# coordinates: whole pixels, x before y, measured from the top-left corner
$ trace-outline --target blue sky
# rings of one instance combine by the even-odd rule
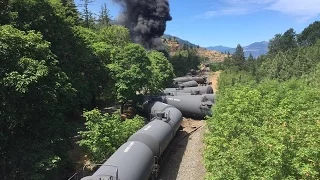
[[[203,47],[220,45],[234,47],[238,44],[245,46],[255,42],[270,40],[275,34],[284,32],[290,28],[294,28],[298,34],[313,21],[320,20],[320,0],[169,0],[171,17],[173,17],[172,21],[167,22],[166,34],[170,34],[189,41]],[[117,17],[121,10],[121,8],[110,0],[97,0],[89,7],[92,11],[98,13],[102,4],[106,3],[113,18]],[[78,4],[82,2],[79,0],[74,0]]]

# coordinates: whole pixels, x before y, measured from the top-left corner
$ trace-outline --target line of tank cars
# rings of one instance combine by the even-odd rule
[[[211,86],[208,85],[206,77],[190,76],[174,78],[172,85],[161,93],[153,96],[145,96],[144,99],[143,108],[144,112],[150,115],[150,122],[131,136],[126,143],[123,144],[93,175],[82,178],[82,180],[142,180],[155,179],[159,172],[159,162],[161,161],[161,157],[180,127],[183,117],[202,118],[208,115],[211,116],[211,108],[215,99],[215,95]]]

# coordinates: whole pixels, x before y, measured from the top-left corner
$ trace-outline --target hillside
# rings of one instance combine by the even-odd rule
[[[209,50],[205,48],[198,48],[198,53],[201,57],[205,57],[209,59],[209,61],[220,62],[224,61],[224,58],[228,57],[227,56],[227,54],[223,54],[220,52],[212,50]]]
[[[261,55],[266,54],[268,51],[268,47],[269,43],[267,41],[263,41],[261,42],[256,42],[244,47],[243,46],[245,55],[247,58],[251,52],[252,56],[253,54],[253,57],[257,57]],[[228,52],[232,53],[234,52],[236,48],[221,46],[211,46],[206,48],[206,49],[211,50],[213,50],[221,52]]]
[[[171,55],[175,53],[176,51],[181,50],[183,49],[184,45],[186,45],[192,48],[196,48],[198,52],[199,56],[203,57],[208,58],[209,61],[222,62],[227,55],[215,50],[209,50],[205,48],[201,47],[198,46],[185,40],[169,35],[165,35],[161,38],[163,38],[163,41],[168,47]]]
[[[165,34],[164,33],[163,38],[170,40],[175,40],[181,45],[187,45],[191,47],[196,47],[198,46],[186,40],[181,39],[178,37],[173,36],[171,35]]]

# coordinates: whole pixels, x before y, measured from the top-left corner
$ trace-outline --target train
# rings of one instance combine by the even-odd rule
[[[183,118],[182,114],[178,109],[173,106],[158,101],[156,102],[145,102],[144,107],[153,117],[150,122],[131,136],[126,143],[121,146],[93,175],[82,178],[82,180],[93,180],[104,179],[109,180],[113,179],[118,180],[147,180],[151,177],[156,177],[159,167],[158,163],[161,156],[175,135],[179,128]]]
[[[96,170],[91,176],[84,177],[80,180],[146,180],[156,178],[159,172],[162,156],[172,140],[176,135],[184,117],[203,118],[206,116],[212,116],[211,109],[215,101],[215,95],[211,86],[198,86],[194,87],[166,88],[160,95],[144,96],[142,106],[144,112],[150,116],[150,121],[143,127],[128,138],[127,142],[118,148],[115,153]],[[181,77],[175,80],[181,82],[189,82]],[[204,78],[193,77],[193,81],[199,80]]]

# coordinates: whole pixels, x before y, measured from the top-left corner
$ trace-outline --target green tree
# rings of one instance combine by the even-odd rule
[[[88,101],[90,101],[90,108],[93,108],[97,106],[97,100],[103,98],[105,91],[112,88],[112,84],[109,84],[111,80],[109,73],[106,67],[109,62],[110,64],[110,54],[111,48],[104,43],[99,42],[99,35],[94,32],[93,30],[79,26],[74,27],[74,32],[78,34],[78,39],[83,41],[84,44],[86,44],[87,50],[90,54],[89,61],[86,68],[89,68],[85,71],[83,71],[84,74],[88,80],[87,84],[83,87],[86,93],[90,94]],[[98,45],[104,44],[103,50],[101,46]],[[95,72],[90,72],[91,69]]]
[[[262,76],[274,79],[277,79],[281,81],[285,81],[290,79],[294,77],[299,78],[304,74],[308,73],[313,70],[315,66],[319,61],[318,57],[320,54],[319,48],[320,46],[320,41],[313,46],[307,47],[302,47],[288,50],[284,52],[280,52],[276,55],[267,57],[261,64],[258,70],[258,74],[262,77]]]
[[[227,68],[232,66],[232,61],[231,57],[225,57],[223,62],[223,66]]]
[[[315,44],[320,38],[320,21],[315,21],[315,22],[311,24],[301,32],[302,33],[298,35],[298,41],[301,46],[309,46]]]
[[[164,55],[163,53],[156,51],[152,51],[148,53],[148,56],[151,62],[151,66],[149,68],[151,72],[151,76],[149,77],[148,84],[148,91],[151,93],[157,92],[160,90],[165,88],[167,84],[169,84],[172,80],[174,76],[173,69],[172,65]]]
[[[298,44],[297,46],[296,34],[295,32],[291,27],[290,29],[286,31],[283,35],[281,34],[276,34],[274,38],[270,40],[269,45],[269,54],[273,56],[280,52],[284,52],[290,49],[292,49],[297,48]]]
[[[98,29],[100,29],[106,26],[110,26],[110,13],[108,9],[107,10],[107,6],[105,2],[103,6],[101,6],[101,10],[97,21],[98,21],[98,25],[97,23]]]
[[[11,13],[15,14],[14,19],[11,19],[11,23],[15,25],[18,29],[25,30],[33,29],[42,33],[44,39],[51,43],[51,49],[59,61],[59,66],[67,75],[69,77],[73,87],[77,89],[77,98],[75,103],[78,107],[73,109],[90,108],[94,107],[95,99],[98,93],[95,91],[101,83],[94,80],[99,77],[100,70],[104,68],[102,63],[95,55],[93,50],[90,46],[90,43],[86,39],[81,33],[86,33],[74,25],[68,18],[66,14],[66,9],[62,4],[60,0],[41,1],[35,0],[27,0],[25,1],[10,1]]]
[[[10,23],[9,19],[10,21],[10,14],[11,16],[10,11],[9,0],[3,0],[1,1],[0,2],[0,25],[8,24]]]
[[[252,54],[250,53],[247,59],[247,61],[251,62],[254,61],[254,58]]]
[[[47,175],[66,162],[66,152],[69,148],[67,141],[70,135],[67,123],[64,118],[64,113],[74,106],[75,92],[68,80],[67,76],[58,68],[58,62],[55,55],[50,50],[50,43],[42,39],[42,35],[33,31],[24,32],[9,26],[0,26],[0,54],[1,58],[0,85],[0,96],[1,100],[0,107],[0,139],[1,143],[0,148],[0,172],[2,179],[19,179],[23,178],[34,179],[45,179],[49,178]]]
[[[80,0],[84,3],[82,4],[84,9],[83,10],[82,14],[82,18],[84,22],[82,23],[84,23],[84,27],[89,28],[93,28],[94,26],[95,21],[95,17],[94,17],[92,12],[89,9],[89,5],[95,1],[96,0]]]
[[[256,73],[256,63],[254,58],[250,52],[248,59],[247,57],[246,65],[246,69],[250,72],[255,75]]]
[[[274,38],[269,41],[268,49],[269,49],[268,53],[274,55],[281,51],[282,49],[282,35],[280,34],[276,34]]]
[[[282,51],[287,51],[285,50],[293,49],[298,47],[297,40],[297,36],[294,30],[294,29],[291,28],[285,32],[282,37],[283,41],[282,39]]]
[[[231,58],[232,60],[232,64],[240,69],[240,70],[244,68],[245,62],[245,58],[243,49],[240,44],[238,44],[236,49]]]
[[[137,44],[130,43],[122,47],[117,47],[112,51],[111,56],[111,63],[107,65],[111,73],[111,77],[112,77],[115,83],[115,87],[114,92],[116,96],[118,101],[125,104],[128,100],[132,100],[136,98],[136,92],[142,91],[148,84],[148,79],[151,75],[150,69],[147,67],[151,66],[151,63],[144,48]]]
[[[177,52],[171,57],[169,59],[170,63],[172,63],[174,70],[174,74],[178,76],[182,76],[189,72],[192,69],[198,69],[199,64],[200,66],[200,61],[201,59],[199,55],[198,54],[196,49],[190,49],[188,50],[181,50]]]
[[[113,25],[105,27],[98,32],[99,36],[101,42],[104,42],[108,44],[108,45],[117,46],[124,46],[131,42],[130,34],[128,29],[122,26],[118,25]]]
[[[80,14],[77,10],[77,8],[75,4],[74,0],[61,0],[62,4],[66,9],[66,14],[67,20],[68,18],[70,22],[74,24],[79,25],[80,21]]]

